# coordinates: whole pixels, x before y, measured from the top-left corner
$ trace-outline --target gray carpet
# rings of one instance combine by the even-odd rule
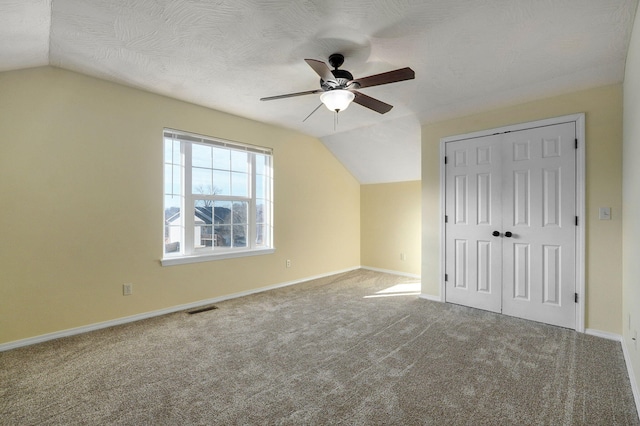
[[[192,315],[183,312],[0,353],[0,423],[4,425],[43,424],[224,424],[314,424],[407,425],[430,424],[550,424],[639,425],[620,344],[567,330],[453,305],[424,301],[413,295],[365,298],[391,286],[412,280],[406,278],[364,270],[360,270],[217,304],[219,309]]]

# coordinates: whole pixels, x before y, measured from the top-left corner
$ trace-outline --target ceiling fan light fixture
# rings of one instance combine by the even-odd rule
[[[339,112],[347,109],[350,104],[354,99],[355,95],[350,91],[342,89],[335,89],[323,93],[320,97],[321,102],[331,111]]]

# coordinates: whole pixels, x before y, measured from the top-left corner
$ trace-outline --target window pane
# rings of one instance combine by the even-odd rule
[[[222,148],[213,147],[213,162],[214,168],[224,170],[230,170],[230,150]]]
[[[258,198],[264,198],[265,196],[265,181],[264,176],[260,175],[256,175],[256,185],[255,196]]]
[[[194,248],[201,248],[203,247],[201,239],[202,227],[197,225],[194,228]]]
[[[178,141],[167,138],[165,138],[164,149],[164,159],[165,163],[172,163],[179,164],[181,161],[180,146],[180,142]]]
[[[247,222],[248,214],[248,202],[235,202],[233,205],[233,224],[245,224],[249,222]]]
[[[214,236],[214,245],[220,247],[231,247],[231,225],[215,225]]]
[[[213,221],[212,213],[213,209],[212,207],[213,203],[211,200],[195,200],[194,211],[194,248],[211,247],[212,241],[212,229],[211,225]]]
[[[247,247],[246,235],[247,237],[247,225],[233,225],[233,247]]]
[[[213,183],[219,192],[218,191],[217,195],[231,195],[231,186],[230,173],[226,171],[213,170]]]
[[[236,196],[247,197],[249,196],[249,190],[248,175],[244,173],[237,173],[231,173],[232,191],[232,195]]]
[[[214,224],[231,224],[232,214],[232,203],[229,201],[216,201],[214,204]]]
[[[173,168],[174,166],[169,164],[165,164],[164,169],[164,193],[166,194],[170,194],[174,193],[173,190],[173,183],[174,183],[172,178],[173,174],[172,175]]]
[[[194,225],[198,227],[198,226],[211,225],[213,220],[212,215],[212,201],[208,200],[196,200],[194,210]],[[195,242],[198,243],[198,238],[196,238]]]
[[[165,229],[165,246],[164,244],[165,253],[179,253],[181,248],[181,228],[176,226],[167,226]]]
[[[256,223],[261,224],[261,223],[265,223],[265,205],[264,200],[260,199],[256,199]]]
[[[201,199],[197,200],[195,200],[195,206],[198,208],[210,207],[211,206],[213,202],[209,200]]]
[[[264,246],[266,239],[266,225],[262,224],[258,224],[256,227],[256,246]]]
[[[165,137],[164,142],[164,162],[167,163],[171,163],[172,161],[172,153],[173,147],[172,140]]]
[[[176,253],[180,252],[182,237],[182,220],[180,212],[180,207],[181,201],[179,196],[165,196],[165,207],[164,214],[165,218],[164,241],[164,253]]]
[[[196,246],[199,243],[201,247],[213,247],[213,235],[212,233],[213,229],[212,225],[200,226],[200,232],[199,239],[193,240],[196,242]]]
[[[213,167],[212,158],[212,147],[207,145],[193,144],[192,147],[192,166],[196,167],[211,168]]]
[[[173,149],[173,155],[172,159],[174,163],[179,164],[182,162],[181,157],[181,143],[178,141],[174,140],[172,141]]]
[[[181,153],[180,154],[181,145],[180,141],[164,138],[164,154],[165,158],[164,181],[165,201],[165,220],[167,215],[172,216],[179,212],[179,207],[181,203],[182,184]],[[179,224],[175,227],[171,227],[171,232],[165,231],[165,240],[171,239],[170,245],[165,247],[165,252],[178,252],[180,248],[177,240],[182,233],[182,224],[180,219],[177,217],[173,219]]]
[[[214,188],[213,181],[213,174],[211,169],[197,168],[192,168],[192,194],[204,194],[209,195],[213,192]]]
[[[246,173],[249,171],[248,162],[248,154],[245,152],[235,151],[231,151],[231,166],[232,164],[231,170],[238,172],[242,172]]]
[[[172,186],[173,194],[182,194],[182,176],[181,169],[180,165],[175,165],[173,166],[172,167],[172,173],[171,177],[172,181]]]
[[[181,197],[178,195],[174,195],[168,194],[164,196],[165,215],[165,219],[167,219],[175,214],[180,212],[181,201]]]
[[[263,155],[256,155],[256,161],[255,159],[256,165],[256,174],[261,175],[265,174],[265,156]]]

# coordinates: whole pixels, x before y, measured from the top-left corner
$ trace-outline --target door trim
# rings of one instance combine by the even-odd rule
[[[576,211],[579,218],[576,235],[576,291],[578,295],[578,300],[576,312],[575,331],[585,333],[585,309],[586,289],[585,285],[586,255],[585,240],[586,220],[586,167],[585,113],[575,114],[522,123],[441,138],[440,143],[440,275],[440,300],[445,303],[445,253],[445,189],[445,144],[449,142],[488,136],[497,134],[565,123],[574,123],[578,142],[576,153]]]

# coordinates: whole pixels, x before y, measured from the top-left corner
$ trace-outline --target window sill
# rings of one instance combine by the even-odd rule
[[[212,254],[201,254],[186,256],[167,257],[160,260],[162,266],[168,266],[184,264],[204,262],[236,258],[254,256],[270,254],[275,253],[275,248],[269,248],[267,249],[259,249],[239,251],[234,251]]]

